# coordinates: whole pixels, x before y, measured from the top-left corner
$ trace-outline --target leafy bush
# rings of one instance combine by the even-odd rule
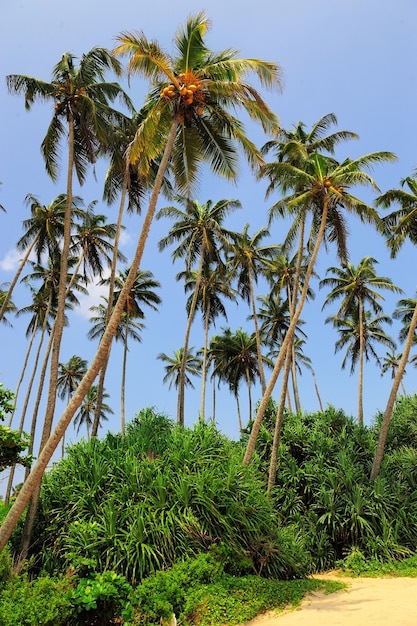
[[[158,572],[143,581],[132,594],[132,606],[134,614],[133,623],[138,626],[151,626],[169,622],[174,613],[180,623],[186,625],[215,626],[221,624],[238,624],[251,619],[260,613],[273,608],[283,608],[290,604],[298,605],[306,592],[325,587],[330,591],[344,587],[340,584],[327,586],[323,581],[313,580],[301,580],[288,582],[264,579],[254,576],[235,577],[224,573],[223,568],[213,555],[201,555],[196,559],[177,564],[169,570]]]
[[[41,577],[31,581],[24,577],[15,577],[0,591],[0,625],[5,626],[64,626],[72,611],[67,595],[69,583],[66,579],[56,580],[46,577]]]
[[[67,596],[74,610],[74,616],[71,620],[74,626],[93,625],[102,626],[120,615],[129,618],[131,615],[128,605],[132,587],[127,583],[125,578],[113,572],[105,572],[91,574],[86,578],[79,579],[75,588],[67,592]]]
[[[129,426],[125,437],[110,434],[102,441],[81,442],[68,450],[67,458],[58,463],[45,477],[41,494],[43,531],[39,536],[39,543],[43,544],[43,563],[49,572],[63,572],[74,567],[81,576],[91,571],[113,571],[124,576],[133,584],[159,569],[173,565],[176,561],[205,552],[215,546],[222,546],[226,567],[234,568],[234,573],[254,573],[285,578],[303,574],[307,568],[307,556],[301,535],[292,528],[282,528],[271,501],[265,493],[263,477],[255,466],[242,467],[242,447],[223,436],[212,426],[198,424],[192,429],[176,428],[167,418],[147,409]]]

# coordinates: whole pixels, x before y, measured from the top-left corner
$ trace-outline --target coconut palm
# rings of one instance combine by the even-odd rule
[[[382,313],[381,303],[384,299],[380,292],[382,289],[397,293],[402,291],[398,286],[394,285],[391,279],[384,276],[377,276],[375,266],[378,262],[373,257],[364,257],[355,267],[351,262],[342,267],[329,267],[326,273],[327,277],[320,281],[320,288],[330,286],[331,290],[324,302],[322,309],[340,299],[341,303],[335,317],[343,319],[353,313],[357,316],[359,333],[359,354],[358,405],[358,424],[363,426],[363,370],[364,344],[365,306],[368,305],[374,313]]]
[[[82,426],[86,425],[87,434],[87,438],[90,439],[91,428],[96,410],[96,400],[97,390],[96,386],[92,385],[87,392],[78,412],[75,414],[74,423],[74,427],[77,427],[77,434],[78,434]],[[108,415],[114,414],[114,412],[108,404],[102,402],[99,424],[100,427],[103,421],[108,421]],[[109,395],[105,392],[103,397],[108,399]]]
[[[105,265],[110,267],[112,259],[113,247],[111,241],[115,238],[116,228],[116,224],[107,224],[107,219],[105,215],[93,213],[96,201],[89,204],[87,210],[82,213],[80,222],[74,223],[74,232],[71,239],[70,255],[74,255],[78,260],[77,264],[74,269],[74,274],[77,274],[82,266],[84,282],[88,282],[89,277],[93,277],[98,276],[102,279]],[[116,259],[125,263],[126,259],[123,254],[119,251]]]
[[[371,355],[375,360],[379,366],[380,361],[373,344],[381,344],[389,348],[394,349],[396,342],[382,330],[382,324],[392,324],[391,317],[381,314],[371,317],[372,313],[370,310],[363,310],[362,321],[357,310],[353,309],[352,311],[341,318],[336,315],[330,316],[326,319],[326,323],[332,323],[339,335],[339,339],[335,342],[335,353],[345,348],[346,350],[342,364],[342,369],[344,369],[350,360],[350,372],[352,375],[357,364],[361,365],[360,360],[363,352],[363,358],[369,362]]]
[[[312,127],[310,131],[306,131],[306,125],[301,121],[293,125],[293,129],[289,131],[281,128],[276,139],[269,141],[262,147],[263,154],[273,153],[277,161],[281,162],[285,161],[297,166],[302,166],[303,162],[314,152],[326,152],[333,155],[338,144],[349,139],[359,139],[358,135],[350,131],[336,131],[330,134],[325,134],[331,126],[337,126],[338,121],[334,113],[329,113],[319,119]]]
[[[143,307],[146,306],[157,311],[157,306],[161,303],[161,299],[154,290],[160,288],[160,283],[155,279],[150,271],[140,270],[137,274],[136,278],[130,290],[127,298],[121,320],[119,338],[123,340],[124,347],[123,352],[122,380],[121,389],[121,431],[124,436],[125,430],[125,392],[126,370],[128,346],[128,339],[131,338],[137,341],[141,341],[140,331],[145,327],[136,319],[144,319],[145,315]],[[123,271],[119,271],[115,281],[115,288],[113,296],[113,307],[117,303],[130,270],[128,268]],[[95,419],[92,426],[92,437],[97,434],[98,423]],[[107,284],[110,279],[104,279],[101,284]],[[102,322],[105,330],[106,315]],[[90,332],[89,337],[93,339],[95,335]]]
[[[233,333],[230,328],[225,328],[222,335],[217,336],[211,343],[210,348],[211,353],[214,358],[214,368],[213,373],[229,386],[230,391],[234,394],[236,400],[239,425],[240,430],[244,429],[241,415],[239,397],[239,389],[241,381],[245,381],[248,389],[248,399],[249,413],[248,420],[251,420],[252,410],[252,401],[251,386],[255,383],[259,376],[257,353],[256,339],[254,334],[250,335],[240,328]]]
[[[65,210],[67,202],[67,198],[65,194],[58,195],[49,205],[42,205],[39,200],[34,195],[28,194],[25,199],[25,204],[30,207],[31,217],[23,221],[23,226],[25,233],[17,243],[17,250],[26,251],[11,282],[5,299],[0,310],[0,319],[2,318],[8,301],[12,294],[15,286],[32,252],[40,264],[42,255],[45,251],[50,257],[54,256],[59,249],[59,243],[63,235]],[[72,212],[77,215],[81,213],[82,201],[80,197],[74,197],[72,204]]]
[[[257,437],[266,408],[285,358],[308,294],[309,284],[319,250],[323,242],[330,212],[342,215],[342,209],[355,214],[364,222],[379,223],[378,214],[372,207],[349,192],[350,187],[370,186],[378,190],[376,183],[366,171],[376,163],[395,159],[394,154],[385,152],[379,152],[366,155],[354,160],[348,159],[338,165],[333,160],[316,153],[307,159],[302,170],[287,163],[274,164],[271,173],[282,180],[282,184],[287,188],[291,187],[296,191],[284,199],[290,213],[301,207],[308,208],[313,214],[313,220],[320,218],[318,226],[314,228],[314,244],[306,272],[305,281],[289,328],[283,343],[269,383],[260,403],[248,442],[244,460],[245,465],[249,463],[254,452]],[[268,175],[269,168],[265,165],[264,174]],[[340,219],[340,224],[344,221]]]
[[[59,374],[57,383],[58,395],[61,399],[69,401],[71,397],[85,373],[87,366],[87,361],[76,355],[73,355],[66,364],[61,362],[59,365]],[[62,439],[62,457],[64,456],[65,448],[65,435]]]
[[[124,303],[140,265],[166,169],[173,156],[172,170],[180,189],[196,181],[200,163],[209,162],[214,173],[233,180],[237,178],[237,159],[240,147],[251,166],[256,167],[262,162],[262,155],[248,138],[240,120],[230,114],[230,110],[243,109],[253,121],[259,122],[266,133],[275,133],[279,122],[256,89],[245,79],[252,71],[264,87],[280,87],[280,69],[277,64],[254,59],[238,59],[234,51],[211,53],[204,40],[210,22],[202,12],[189,18],[175,38],[176,57],[172,57],[164,53],[157,42],[147,40],[146,36],[126,33],[119,36],[120,45],[116,49],[117,54],[129,56],[128,71],[130,76],[134,73],[140,74],[151,80],[151,91],[147,99],[147,114],[131,146],[130,157],[133,162],[138,162],[142,174],[146,175],[155,159],[161,157],[147,212],[131,266],[131,272],[86,375],[57,423],[47,449],[32,467],[31,478],[22,489],[0,530],[0,550],[4,546],[33,492],[38,489],[44,471],[64,432],[87,391],[104,363],[114,334],[123,311]]]
[[[264,228],[259,229],[253,236],[248,235],[249,224],[245,224],[243,231],[233,236],[233,245],[228,255],[228,266],[233,274],[237,279],[237,290],[246,301],[250,304],[252,312],[251,318],[254,322],[257,347],[258,363],[262,393],[264,393],[266,386],[262,359],[261,342],[256,308],[255,291],[254,284],[258,282],[258,277],[265,272],[265,268],[267,261],[273,257],[279,246],[274,244],[264,246],[260,245],[263,239],[270,236],[268,229]]]
[[[388,245],[391,251],[391,256],[395,257],[408,237],[413,244],[417,244],[417,176],[403,178],[401,189],[393,189],[389,190],[377,198],[376,204],[387,209],[393,204],[399,204],[400,208],[394,211],[384,219]],[[417,302],[416,300],[412,315],[409,321],[408,332],[406,337],[402,355],[392,386],[382,420],[378,443],[371,472],[371,481],[379,475],[387,436],[397,394],[409,357],[415,337],[415,330],[417,326]],[[407,186],[408,190],[403,188]]]
[[[402,353],[396,353],[395,349],[390,350],[392,351],[387,351],[385,355],[381,360],[381,376],[388,372],[392,373],[391,374],[391,379],[395,379],[396,374],[402,357]],[[406,396],[406,390],[402,379],[401,382],[401,386],[404,396]]]
[[[178,389],[180,378],[181,365],[183,361],[183,348],[179,348],[178,350],[175,350],[173,356],[170,356],[165,353],[161,353],[156,357],[168,365],[164,365],[165,373],[163,380],[164,383],[169,381],[169,390],[173,384]],[[185,385],[194,388],[190,375],[197,376],[201,376],[202,366],[202,358],[193,354],[194,347],[189,348],[187,356],[185,360],[186,365],[185,370],[186,374],[185,379]]]
[[[212,266],[207,262],[203,267],[201,276],[199,276],[197,271],[183,272],[178,275],[178,278],[186,277],[185,284],[185,291],[191,291],[192,293],[187,302],[187,311],[189,311],[193,302],[197,281],[199,281],[199,287],[196,304],[196,308],[201,310],[205,330],[204,335],[204,341],[202,365],[202,384],[200,414],[200,418],[203,422],[205,418],[205,395],[207,372],[209,333],[210,324],[215,324],[215,318],[221,315],[227,320],[227,313],[221,298],[226,298],[232,301],[236,302],[238,292],[231,287],[230,282],[230,276],[226,271],[225,267]]]
[[[12,301],[8,295],[8,292],[0,287],[0,306],[4,309],[4,313],[9,313],[16,312],[17,308],[13,301]],[[11,326],[11,324],[4,314],[0,317],[0,321],[7,326]],[[6,285],[3,283],[2,287]]]
[[[9,92],[25,95],[25,107],[29,109],[34,101],[39,100],[54,103],[53,117],[41,146],[47,172],[55,182],[57,178],[60,150],[60,144],[65,138],[68,149],[67,180],[65,214],[57,313],[53,336],[48,397],[41,446],[45,445],[51,431],[56,401],[56,390],[60,347],[63,333],[67,269],[72,221],[71,212],[73,197],[73,176],[74,170],[81,185],[85,178],[88,164],[95,162],[99,144],[108,141],[110,124],[121,115],[109,105],[116,98],[121,98],[126,106],[131,107],[130,100],[118,84],[103,81],[106,71],[111,70],[117,74],[121,75],[121,66],[111,53],[103,48],[95,48],[83,55],[77,67],[75,62],[76,56],[66,52],[53,69],[51,83],[24,75],[10,75],[6,77]],[[34,503],[27,519],[27,525],[33,525],[35,510]],[[39,496],[39,483],[33,498],[36,504]]]
[[[210,199],[202,205],[197,201],[191,201],[184,197],[178,196],[177,201],[186,208],[182,210],[174,206],[164,208],[159,211],[157,218],[168,217],[176,221],[167,235],[159,241],[159,250],[163,250],[169,245],[179,242],[172,254],[174,261],[179,258],[185,258],[186,268],[186,274],[191,270],[194,263],[198,261],[198,268],[193,296],[189,308],[184,343],[183,355],[187,355],[190,332],[195,313],[204,265],[208,263],[216,263],[220,269],[224,264],[222,253],[230,247],[231,243],[232,233],[223,226],[223,222],[229,213],[241,207],[240,201],[234,200],[220,200],[214,204]],[[181,373],[178,394],[177,423],[184,426],[184,392],[185,386],[183,381],[185,364]]]

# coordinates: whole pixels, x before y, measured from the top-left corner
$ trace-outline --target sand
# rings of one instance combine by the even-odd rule
[[[348,589],[327,595],[320,592],[309,594],[298,608],[279,614],[269,612],[249,622],[248,626],[372,626],[417,626],[417,578],[348,578],[330,574],[316,577],[329,579],[340,580],[348,585]]]

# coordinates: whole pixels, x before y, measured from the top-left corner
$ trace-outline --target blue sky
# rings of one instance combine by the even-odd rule
[[[284,92],[264,95],[273,110],[278,114],[285,129],[301,120],[309,127],[322,116],[333,111],[339,119],[338,128],[357,132],[361,140],[345,143],[337,155],[342,159],[381,150],[394,151],[399,161],[379,166],[372,173],[382,191],[400,185],[400,179],[411,174],[417,165],[417,76],[415,27],[417,10],[414,0],[308,0],[208,1],[202,4],[184,0],[178,2],[140,3],[129,0],[94,0],[59,3],[48,0],[15,0],[0,7],[0,149],[0,202],[8,211],[0,214],[0,284],[11,280],[19,257],[13,247],[22,234],[22,220],[28,216],[23,200],[29,192],[46,204],[65,191],[65,149],[60,180],[55,185],[47,178],[39,148],[51,116],[50,105],[35,104],[30,112],[25,112],[23,98],[7,94],[4,75],[26,73],[49,81],[52,68],[67,50],[79,57],[96,45],[113,48],[118,32],[143,30],[149,38],[156,38],[167,51],[171,51],[173,35],[189,14],[204,9],[213,23],[207,40],[212,50],[235,48],[242,57],[255,57],[279,62],[284,74]],[[176,391],[163,384],[163,364],[155,358],[160,351],[170,354],[182,345],[186,322],[183,287],[174,280],[182,265],[172,265],[170,251],[158,253],[157,243],[171,225],[162,220],[154,224],[141,268],[151,270],[162,285],[160,311],[148,314],[142,343],[132,345],[128,357],[127,420],[143,407],[153,406],[175,418]],[[316,298],[303,314],[308,340],[304,351],[313,361],[323,402],[343,408],[353,416],[356,412],[356,377],[340,369],[343,354],[334,354],[335,332],[323,322],[331,310],[320,312],[325,295],[315,284]],[[267,211],[274,199],[265,200],[265,183],[257,182],[242,161],[240,178],[235,186],[205,174],[197,200],[239,199],[244,207],[229,220],[228,226],[240,231],[248,221],[251,234],[267,223]],[[366,255],[378,259],[377,273],[391,277],[411,298],[415,293],[415,250],[407,244],[395,260],[391,260],[381,237],[355,219],[348,222],[350,259],[355,264]],[[13,319],[13,328],[0,327],[0,382],[14,390],[27,346],[25,335],[28,318]],[[63,344],[61,360],[66,362],[74,353],[91,360],[96,345],[87,339],[89,306],[99,303],[99,291],[93,287],[80,309],[71,314],[71,327]],[[383,409],[390,389],[390,377],[382,378],[374,363],[365,368],[364,395],[365,420],[369,423],[377,409]],[[120,383],[122,356],[120,346],[114,345],[106,386],[115,415],[106,427],[116,431],[119,427]],[[97,182],[91,174],[83,187],[75,190],[87,203],[98,199],[97,211],[107,213],[109,221],[115,221],[117,208],[101,204],[103,164],[97,166]],[[235,402],[224,389],[218,396],[217,416],[220,429],[232,436],[238,436]],[[228,322],[219,319],[216,330],[228,324],[233,330],[240,326],[251,332],[246,305],[228,307]],[[302,404],[306,410],[318,410],[312,379],[306,370],[300,380]],[[123,250],[127,257],[132,254],[141,225],[140,216],[128,217]],[[196,380],[196,391],[186,395],[186,420],[189,425],[197,418],[201,388]],[[139,109],[148,85],[135,77],[126,88]],[[333,249],[320,255],[317,271],[323,277],[327,267],[337,264]],[[190,344],[201,348],[203,341],[203,325],[197,316]],[[281,243],[286,227],[276,220],[271,227],[271,243]],[[260,146],[267,140],[259,128],[247,125],[248,136]],[[13,298],[19,308],[28,304],[29,290],[19,287]],[[417,370],[410,367],[405,382],[408,393],[416,389]],[[384,312],[391,314],[399,297],[387,295]],[[396,340],[399,327],[394,324],[389,331]],[[361,195],[371,203],[374,197],[368,190]],[[67,432],[69,440],[76,440],[72,425]],[[246,409],[246,393],[242,387],[242,408]],[[261,397],[257,388],[253,393],[255,401]],[[207,399],[207,415],[212,411]]]

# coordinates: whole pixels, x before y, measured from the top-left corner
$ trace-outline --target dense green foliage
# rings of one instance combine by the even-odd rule
[[[284,418],[275,487],[272,497],[282,523],[296,525],[305,536],[314,568],[319,571],[333,567],[340,560],[359,549],[367,559],[387,560],[401,558],[416,551],[417,541],[417,436],[417,397],[399,398],[394,412],[385,457],[380,476],[373,482],[369,478],[382,415],[378,415],[373,426],[369,428],[360,427],[340,410],[330,407],[324,412],[295,416],[287,413]],[[268,415],[259,437],[258,451],[267,472],[269,463],[275,405],[271,402]]]
[[[353,575],[415,575],[415,556],[417,541],[417,396],[401,397],[396,404],[380,477],[372,483],[369,476],[382,415],[377,415],[371,428],[359,427],[352,418],[331,407],[317,414],[284,415],[275,487],[267,496],[266,487],[276,408],[271,400],[258,440],[257,454],[249,467],[241,465],[247,434],[238,442],[232,442],[212,427],[200,422],[192,429],[180,428],[153,409],[144,409],[127,428],[126,436],[108,434],[104,440],[83,441],[69,448],[67,456],[45,476],[37,525],[37,540],[32,547],[32,577],[13,575],[9,553],[3,553],[0,565],[0,624],[28,624],[70,626],[123,623],[135,626],[168,623],[173,613],[185,625],[239,624],[270,608],[299,603],[304,593],[324,583],[304,578],[307,573],[337,567]]]
[[[0,424],[0,472],[6,468],[18,463],[25,465],[30,465],[31,461],[30,455],[23,457],[22,452],[29,446],[29,438],[27,434],[13,430],[1,423]],[[3,422],[9,414],[13,413],[15,409],[14,402],[14,394],[8,389],[4,389],[2,383],[0,383],[0,422]]]
[[[64,572],[71,567],[81,574],[96,571],[112,570],[125,576],[132,583],[136,583],[154,571],[172,565],[182,558],[203,552],[213,546],[220,546],[234,573],[251,573],[282,578],[301,576],[307,571],[305,546],[297,531],[279,523],[271,500],[266,496],[262,476],[256,467],[242,467],[242,447],[218,433],[214,428],[200,423],[190,430],[174,426],[169,420],[151,410],[145,410],[128,426],[126,436],[108,434],[103,441],[95,439],[77,444],[68,450],[67,456],[48,473],[43,483],[37,549],[41,560],[40,564],[52,573]]]

